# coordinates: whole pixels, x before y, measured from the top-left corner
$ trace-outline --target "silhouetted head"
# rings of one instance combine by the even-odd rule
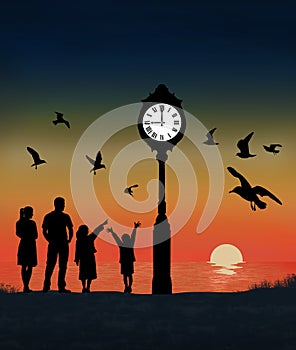
[[[33,208],[31,206],[27,206],[25,207],[20,209],[20,218],[27,218],[29,219],[33,217]]]
[[[122,240],[124,244],[124,246],[130,246],[130,236],[126,233],[124,233],[121,238],[122,238]]]
[[[56,211],[63,211],[65,207],[65,202],[64,198],[60,197],[56,197],[54,200],[54,206]]]
[[[99,165],[94,167],[94,170],[98,170],[102,168],[105,168],[106,170],[106,166],[103,164],[99,164]]]
[[[88,226],[86,225],[80,225],[76,233],[76,238],[79,239],[87,236],[89,231]]]
[[[241,193],[241,189],[243,189],[239,186],[236,187],[229,191],[229,193],[235,193],[240,194]]]

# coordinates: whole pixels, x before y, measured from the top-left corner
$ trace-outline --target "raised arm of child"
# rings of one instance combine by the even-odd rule
[[[118,246],[122,246],[123,244],[123,243],[118,235],[114,232],[112,227],[108,228],[107,227],[107,232],[111,233]]]
[[[102,232],[104,230],[104,226],[108,223],[108,219],[106,219],[106,220],[94,229],[93,232],[97,237],[101,231]]]
[[[132,247],[134,245],[136,236],[137,228],[141,226],[141,222],[139,220],[138,222],[134,222],[134,228],[131,235],[131,243]]]

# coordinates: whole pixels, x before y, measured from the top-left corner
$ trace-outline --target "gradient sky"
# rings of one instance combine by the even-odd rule
[[[225,170],[225,193],[217,216],[208,229],[199,236],[194,232],[205,204],[208,182],[200,155],[186,138],[180,142],[180,148],[192,162],[198,180],[199,196],[194,213],[183,229],[175,235],[172,241],[172,259],[179,261],[208,261],[212,251],[217,245],[225,243],[233,244],[240,249],[246,261],[296,261],[295,210],[296,185],[295,147],[296,77],[295,14],[296,6],[294,1],[211,1],[201,4],[194,1],[186,3],[125,1],[100,4],[96,1],[32,1],[28,3],[14,0],[0,4],[0,49],[1,185],[1,206],[0,261],[15,260],[18,240],[15,234],[15,226],[20,206],[33,205],[40,236],[38,242],[39,261],[44,261],[46,244],[41,232],[42,217],[53,208],[53,197],[60,195],[66,197],[66,212],[72,215],[75,231],[82,222],[72,200],[70,185],[70,168],[72,156],[77,143],[85,129],[101,115],[121,106],[140,102],[162,82],[183,101],[182,107],[195,116],[209,129],[217,127],[215,137],[218,142]],[[248,178],[252,185],[261,185],[269,189],[283,201],[283,207],[267,199],[267,210],[252,212],[247,202],[227,192],[239,183],[225,169],[231,165]],[[139,219],[148,227],[154,221],[155,211],[141,217],[136,213],[125,212],[113,203],[105,190],[105,208],[109,207],[110,217],[127,224]],[[109,165],[121,145],[139,137],[134,129],[111,140],[105,147],[106,161]],[[243,160],[235,157],[237,140],[252,131],[256,132],[249,146],[257,156],[252,159]],[[156,165],[148,162],[132,169],[128,179],[132,182],[141,178],[144,183],[156,175]],[[100,260],[116,260],[118,254],[116,246],[98,240]],[[30,167],[32,162],[25,146],[34,147],[48,163],[36,170]],[[168,169],[168,212],[173,209],[177,199],[172,191],[177,180],[172,171]],[[63,112],[72,125],[70,131],[61,125],[54,127],[52,121],[56,110]],[[262,144],[281,143],[283,147],[277,156],[264,152]],[[151,249],[141,249],[136,253],[139,260],[151,260]],[[144,200],[148,195],[146,190],[138,193],[138,200]],[[107,186],[106,177],[99,173],[101,181]],[[150,173],[143,170],[141,166],[149,167]],[[87,161],[83,164],[89,172]]]

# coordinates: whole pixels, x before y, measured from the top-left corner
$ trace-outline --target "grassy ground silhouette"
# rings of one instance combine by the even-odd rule
[[[273,282],[266,280],[261,281],[260,283],[256,283],[252,284],[250,288],[251,290],[256,289],[278,288],[296,288],[296,275],[294,274],[288,274],[285,278],[281,279],[279,279]]]
[[[9,284],[1,283],[0,284],[0,293],[15,293],[19,291],[19,289]]]

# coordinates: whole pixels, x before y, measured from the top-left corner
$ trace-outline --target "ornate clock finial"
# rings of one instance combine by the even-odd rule
[[[177,107],[182,108],[181,104],[183,100],[176,98],[175,93],[171,93],[165,84],[159,84],[153,93],[149,93],[148,97],[142,100],[142,102],[160,102],[169,104]]]

